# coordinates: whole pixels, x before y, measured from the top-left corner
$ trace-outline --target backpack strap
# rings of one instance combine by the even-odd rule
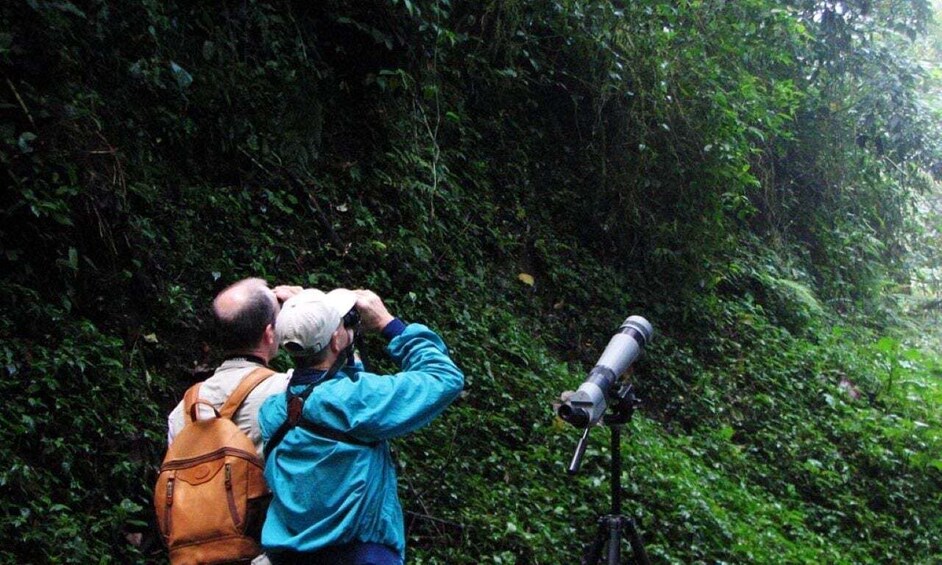
[[[288,431],[297,426],[307,430],[317,435],[341,442],[368,447],[373,447],[379,443],[361,440],[345,432],[326,427],[303,418],[303,406],[308,397],[312,393],[315,386],[332,378],[340,369],[346,360],[346,356],[340,356],[322,379],[312,383],[297,395],[291,393],[290,389],[285,391],[287,403],[287,417],[285,422],[279,427],[265,444],[263,450],[263,454],[266,460],[276,446],[283,440]]]
[[[337,442],[341,442],[348,443],[365,447],[374,447],[380,442],[372,442],[359,439],[348,433],[333,429],[310,421],[302,417],[296,426],[298,426],[317,435],[328,438]]]
[[[185,424],[189,424],[195,420],[193,415],[194,411],[193,409],[199,398],[199,389],[202,382],[198,382],[190,387],[186,392],[183,399],[183,409],[185,420]]]
[[[274,371],[265,367],[261,367],[254,370],[241,380],[239,384],[236,388],[230,395],[219,411],[221,416],[231,420],[235,413],[241,406],[247,396],[260,384],[274,374]]]
[[[276,446],[280,443],[291,429],[299,427],[317,435],[336,441],[366,447],[374,447],[380,443],[367,441],[357,438],[348,433],[327,427],[304,418],[299,409],[297,411],[297,420],[292,421],[291,416],[282,424],[265,444],[263,450],[264,457],[267,459]],[[303,406],[304,401],[298,395],[291,399]]]
[[[198,398],[190,407],[190,409],[187,413],[188,423],[199,421],[198,414],[198,405],[204,405],[212,410],[215,418],[220,418],[220,413],[212,403],[206,400]]]

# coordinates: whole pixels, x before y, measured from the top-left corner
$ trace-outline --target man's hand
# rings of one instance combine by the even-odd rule
[[[368,331],[381,331],[394,319],[383,303],[380,297],[370,290],[359,289],[355,291],[357,295],[356,307],[360,314],[362,327]]]
[[[299,293],[304,289],[300,286],[280,285],[272,289],[279,303],[283,303],[290,298]]]

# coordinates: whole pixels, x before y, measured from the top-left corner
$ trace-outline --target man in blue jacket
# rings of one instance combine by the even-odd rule
[[[310,288],[285,301],[275,327],[277,341],[293,357],[296,367],[286,392],[269,397],[260,410],[259,421],[267,454],[265,475],[273,494],[261,540],[273,564],[318,563],[397,565],[404,563],[405,539],[403,515],[397,492],[397,480],[387,441],[423,427],[442,412],[461,392],[464,378],[438,335],[422,324],[406,324],[390,314],[380,298],[372,291],[338,289],[326,294]],[[366,372],[352,356],[357,314],[364,331],[379,331],[388,341],[387,352],[402,371],[387,376]]]

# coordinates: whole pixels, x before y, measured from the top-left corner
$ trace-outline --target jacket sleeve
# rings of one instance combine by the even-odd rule
[[[423,324],[410,324],[402,333],[390,341],[386,350],[402,370],[390,376],[361,372],[353,379],[341,379],[319,389],[320,402],[305,405],[305,416],[319,423],[342,430],[362,439],[383,440],[405,435],[424,426],[441,413],[461,392],[464,382],[463,374],[450,357],[442,339]]]

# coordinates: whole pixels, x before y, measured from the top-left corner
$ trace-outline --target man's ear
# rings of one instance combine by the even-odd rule
[[[331,336],[330,344],[331,350],[335,353],[340,353],[344,349],[344,345],[342,342],[346,329],[341,325]]]
[[[265,329],[263,335],[263,339],[266,345],[272,345],[275,341],[275,330],[273,324],[268,324]]]

